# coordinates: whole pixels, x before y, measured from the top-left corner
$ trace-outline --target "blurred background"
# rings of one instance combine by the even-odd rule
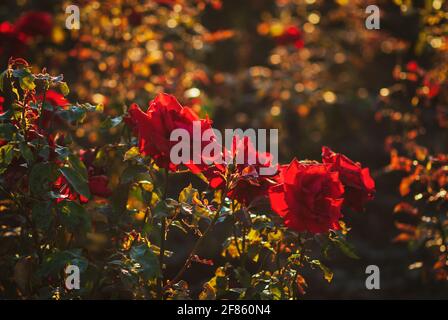
[[[105,105],[103,117],[118,117],[133,101],[144,107],[159,92],[170,92],[201,115],[209,114],[217,128],[279,128],[280,162],[287,162],[294,157],[319,160],[322,145],[326,145],[370,168],[377,185],[377,195],[363,214],[347,213],[348,226],[352,228],[349,239],[360,259],[356,260],[335,253],[327,263],[335,273],[332,283],[327,283],[318,272],[304,272],[310,287],[305,298],[372,298],[448,298],[448,280],[446,259],[447,223],[446,192],[437,198],[437,209],[432,208],[429,198],[446,189],[446,179],[430,195],[414,189],[415,169],[448,152],[448,116],[446,83],[448,52],[447,2],[442,0],[410,1],[313,0],[181,1],[170,0],[148,1],[129,0],[75,1],[80,10],[80,29],[67,30],[65,9],[71,2],[47,0],[3,0],[0,5],[0,62],[4,70],[10,56],[22,57],[31,62],[36,71],[45,66],[52,75],[63,74],[71,89],[69,100]],[[98,117],[75,129],[76,143],[85,148],[99,146],[116,141],[120,135],[117,127],[103,128],[104,118]],[[381,290],[365,289],[365,268],[371,264],[379,266],[381,273]],[[365,24],[368,4],[376,4],[380,12],[380,30],[368,30]],[[419,210],[419,214],[400,223],[400,202],[420,200],[419,194],[424,194],[422,201],[411,205]],[[442,227],[438,233],[423,222],[428,215],[436,218]],[[188,275],[199,281],[209,279],[213,272],[204,265],[204,274]],[[204,251],[206,255],[220,259],[219,252]],[[182,243],[182,238],[169,240]],[[428,168],[427,175],[436,174]],[[444,177],[448,169],[442,166]]]

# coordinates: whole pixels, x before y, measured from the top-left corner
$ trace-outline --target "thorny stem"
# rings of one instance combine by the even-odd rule
[[[242,229],[242,251],[241,264],[243,268],[245,268],[247,257],[247,248],[246,237],[246,228],[243,224]]]
[[[232,213],[234,223],[233,224],[232,228],[233,232],[233,236],[236,249],[240,258],[242,255],[242,253],[238,243],[238,239],[237,230],[236,226],[237,222],[234,212],[235,212],[235,201],[232,201],[231,205],[232,207]]]
[[[297,238],[298,236],[297,240],[300,246],[300,252],[299,263],[298,267],[302,266],[304,260],[305,242],[302,238],[300,233],[298,233]],[[296,299],[298,300],[299,298],[297,282],[297,279],[299,274],[298,269],[294,270],[296,271],[293,280],[293,294],[294,294]]]
[[[46,96],[48,88],[48,84],[46,81],[45,83],[43,97],[41,105],[40,115],[39,116],[39,127],[42,128],[43,122],[44,109],[44,105],[46,101]],[[50,124],[51,126],[51,123]]]
[[[162,217],[161,220],[161,234],[160,232],[161,239],[159,259],[159,263],[161,272],[161,278],[160,276],[157,280],[158,295],[158,298],[162,300],[164,299],[163,292],[164,279],[163,274],[163,268],[165,251],[166,231],[166,217]],[[165,182],[164,189],[162,197],[162,201],[165,201],[167,197],[168,182],[169,178],[168,170],[166,168],[165,173]]]
[[[236,226],[235,223],[236,225],[236,219],[234,219],[234,225],[232,226],[233,230],[233,236],[236,249],[239,255],[240,258],[242,255],[241,249],[240,249],[238,241],[238,238]]]
[[[173,284],[177,282],[188,268],[201,245],[204,240],[213,228],[217,222],[221,211],[223,207],[225,198],[228,191],[228,182],[227,184],[223,191],[222,190],[221,200],[212,221],[199,239],[198,239],[189,255],[186,261],[182,267],[172,280],[168,282],[166,286],[162,289],[166,290]]]

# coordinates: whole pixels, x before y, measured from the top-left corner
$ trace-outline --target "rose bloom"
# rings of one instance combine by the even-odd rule
[[[313,233],[324,233],[330,230],[336,230],[340,228],[339,221],[342,217],[341,208],[343,200],[344,187],[339,179],[339,173],[330,170],[330,165],[313,162],[302,163],[295,159],[287,166],[282,166],[280,170],[279,180],[281,183],[274,186],[269,189],[269,197],[272,209],[283,218],[286,226],[299,232],[306,231]]]
[[[54,109],[52,111],[45,109],[43,110],[42,121],[41,125],[45,129],[47,129],[53,125],[52,121],[56,122],[61,125],[61,119],[53,113],[59,108],[64,109],[69,105],[69,101],[61,94],[53,90],[48,90],[45,95],[45,102],[51,105]],[[35,98],[41,104],[43,100],[43,95],[40,95]]]
[[[338,172],[341,181],[345,187],[344,204],[356,211],[362,211],[365,203],[373,199],[375,191],[375,183],[371,176],[368,168],[362,168],[360,163],[356,162],[356,163],[344,155],[336,153],[327,147],[322,147],[322,159],[323,163],[330,165],[331,171]]]
[[[49,103],[54,107],[64,107],[68,105],[69,103],[65,97],[61,94],[53,90],[48,90],[45,95],[45,101]],[[39,96],[37,99],[42,102],[43,96]]]
[[[260,175],[260,167],[271,167],[272,156],[269,152],[262,153],[257,151],[248,137],[241,139],[235,136],[232,145],[232,155],[235,159],[239,153],[243,153],[243,163],[236,164],[235,172],[236,178],[230,187],[227,196],[231,199],[236,200],[246,206],[250,205],[253,201],[267,195],[269,187],[275,185],[275,181],[269,176]],[[225,186],[225,181],[223,177],[225,172],[225,168],[220,168],[213,167],[203,173],[209,181],[210,187],[222,190]],[[256,162],[249,164],[250,155]]]
[[[144,113],[137,104],[132,104],[128,112],[129,116],[126,122],[131,125],[132,130],[138,133],[139,141],[139,147],[142,154],[151,156],[155,161],[158,166],[173,171],[177,170],[177,165],[171,162],[170,157],[171,149],[178,141],[170,141],[170,136],[173,130],[178,129],[185,129],[193,139],[193,121],[200,121],[201,137],[204,131],[211,128],[212,121],[208,119],[200,119],[196,113],[190,108],[181,106],[174,96],[162,93],[150,102],[148,110]],[[196,164],[190,163],[184,164],[194,173],[198,173],[204,170],[208,167],[201,157],[201,164]],[[211,142],[201,142],[202,147]]]

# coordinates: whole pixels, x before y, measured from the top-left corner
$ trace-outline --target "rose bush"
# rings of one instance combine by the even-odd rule
[[[221,164],[201,160],[199,164],[174,165],[169,158],[173,143],[169,137],[173,130],[181,128],[191,132],[193,121],[200,121],[202,131],[211,127],[212,120],[200,118],[191,108],[182,106],[173,95],[160,94],[150,101],[146,112],[133,103],[124,115],[104,120],[102,127],[120,127],[124,135],[115,143],[87,150],[78,147],[73,130],[89,119],[89,113],[102,111],[102,106],[74,103],[65,97],[69,92],[62,76],[52,76],[44,71],[38,74],[33,73],[24,59],[10,59],[7,69],[1,75],[2,110],[1,117],[1,205],[2,271],[7,277],[1,290],[9,297],[36,298],[151,298],[164,299],[187,298],[214,299],[226,298],[283,299],[298,298],[305,293],[307,284],[300,271],[307,264],[321,269],[327,282],[332,280],[332,271],[321,261],[312,257],[316,253],[307,245],[312,242],[327,247],[337,247],[352,257],[357,257],[345,239],[347,234],[342,212],[348,207],[359,209],[374,197],[374,183],[367,168],[323,147],[323,163],[295,159],[288,165],[280,165],[277,173],[269,176],[260,176],[258,168],[270,165],[271,154],[258,152],[247,138],[233,140],[233,157],[244,151],[242,163],[229,162]],[[215,268],[215,276],[204,283],[202,290],[192,291],[184,277],[195,270],[197,264]],[[64,286],[64,268],[72,263],[80,268],[84,285],[80,291],[72,291]],[[187,239],[195,238],[193,245],[184,253],[169,241],[180,233]],[[212,235],[219,224],[231,228],[222,246],[212,242]],[[178,192],[173,192],[172,181],[183,174],[191,183]],[[222,253],[222,260],[215,261],[202,256],[201,252],[205,246]],[[258,161],[254,164],[247,160],[253,154]],[[183,259],[182,264],[174,263],[174,257]]]

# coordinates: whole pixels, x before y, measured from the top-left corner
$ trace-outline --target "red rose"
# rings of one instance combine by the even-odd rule
[[[239,153],[243,153],[243,163],[236,164],[236,178],[234,184],[230,186],[227,196],[247,206],[253,201],[258,198],[267,195],[268,188],[276,183],[271,178],[267,176],[260,175],[260,167],[269,167],[271,164],[271,154],[267,153],[260,153],[256,150],[248,137],[239,139],[235,136],[232,147],[232,156],[237,158]],[[208,178],[211,188],[223,189],[225,182],[223,176],[225,172],[225,168],[219,168],[213,167],[203,173]],[[251,158],[256,161],[254,163],[248,163]]]
[[[53,90],[48,90],[46,93],[45,97],[45,101],[49,103],[54,107],[63,107],[68,105],[69,103],[65,97],[61,94]],[[37,98],[40,102],[42,100],[42,96],[40,96]]]
[[[150,155],[156,162],[158,166],[174,171],[177,169],[177,165],[171,162],[170,157],[171,148],[178,142],[170,140],[170,136],[173,130],[178,129],[185,129],[193,139],[193,121],[200,121],[201,137],[204,131],[211,128],[212,121],[208,119],[200,119],[192,109],[181,106],[174,96],[162,93],[157,96],[154,100],[150,102],[149,107],[146,113],[141,110],[136,104],[132,104],[128,112],[130,117],[127,122],[138,132],[140,152],[145,155]],[[198,173],[206,169],[207,166],[203,163],[199,164],[187,163],[186,166],[194,173]],[[200,142],[202,147],[204,147],[204,142]]]
[[[106,198],[110,196],[112,192],[108,187],[108,177],[103,175],[99,175],[97,176],[93,176],[89,177],[89,184],[90,192],[94,195]]]
[[[14,25],[16,31],[21,32],[27,35],[32,36],[40,35],[43,36],[49,36],[52,30],[53,24],[53,19],[50,13],[44,12],[35,11],[31,11],[24,14],[18,19]]]
[[[259,175],[256,169],[252,166],[247,166],[239,173],[239,177],[232,189],[228,192],[227,196],[231,199],[237,200],[239,202],[247,206],[251,204],[255,200],[262,197],[266,196],[268,192],[269,187],[276,184],[274,181],[266,177]]]
[[[51,105],[54,109],[55,110],[58,108],[62,108],[66,107],[69,103],[67,99],[61,94],[57,92],[52,90],[48,90],[45,95],[45,102]],[[48,129],[51,125],[51,121],[54,120],[60,121],[59,117],[55,118],[53,115],[53,112],[46,109],[45,110],[44,108],[42,117],[42,121],[41,123],[43,128]],[[37,101],[41,103],[43,100],[43,95],[40,95],[36,97]]]
[[[272,209],[283,218],[286,226],[297,231],[308,231],[312,233],[324,233],[331,229],[336,230],[340,228],[338,221],[342,217],[341,208],[343,200],[344,187],[340,181],[338,172],[330,171],[330,165],[317,163],[301,163],[295,159],[287,166],[283,166],[280,171],[279,181],[283,182],[269,189],[269,196]]]
[[[301,30],[298,27],[294,26],[290,26],[286,28],[286,30],[281,35],[276,37],[275,39],[278,45],[285,45],[294,44],[294,46],[298,49],[299,49],[303,48],[304,44],[304,43]]]
[[[344,204],[345,205],[357,211],[362,211],[366,202],[373,199],[375,191],[375,183],[371,176],[368,168],[362,168],[360,163],[356,163],[344,155],[335,153],[327,147],[322,147],[322,162],[331,166],[331,170],[339,173],[340,179],[345,187]]]

